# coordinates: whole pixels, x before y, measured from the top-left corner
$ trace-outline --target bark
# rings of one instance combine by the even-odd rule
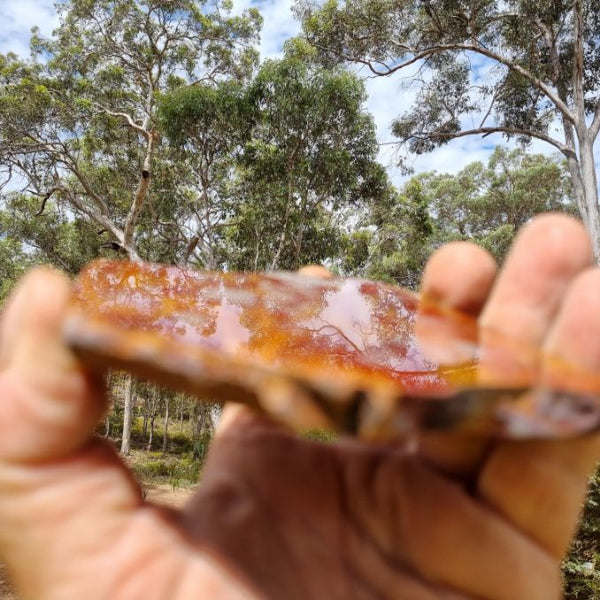
[[[154,134],[150,134],[147,144],[146,154],[143,162],[141,174],[137,189],[124,227],[123,236],[123,243],[126,248],[134,248],[134,233],[137,222],[147,199],[152,174],[153,160],[155,145],[155,138]]]
[[[283,223],[280,234],[278,246],[277,250],[270,264],[269,270],[274,271],[278,266],[279,260],[285,246],[287,240],[288,228],[288,223],[290,215],[292,202],[291,193],[289,193],[285,211]]]
[[[151,391],[149,401],[149,432],[147,445],[147,449],[149,452],[152,448],[154,438],[154,434],[155,420],[158,407],[158,400],[159,402],[158,392],[154,387]]]
[[[180,399],[180,404],[179,409],[180,407],[179,418],[179,427],[180,433],[183,433],[184,427],[184,412],[185,400],[183,396],[181,396]]]
[[[551,70],[548,82],[538,76],[535,68],[530,69],[518,63],[510,53],[492,49],[482,44],[474,36],[470,42],[446,43],[444,36],[425,47],[411,47],[407,43],[402,45],[404,59],[388,64],[357,56],[346,50],[338,52],[339,57],[352,63],[365,65],[377,76],[387,76],[437,55],[452,53],[457,55],[475,53],[505,67],[527,81],[551,104],[551,108],[562,120],[565,142],[542,130],[498,126],[484,127],[484,123],[493,110],[495,95],[491,99],[490,107],[479,127],[455,132],[424,131],[409,132],[401,142],[419,138],[439,142],[474,135],[485,136],[494,133],[503,133],[509,136],[521,136],[539,139],[557,148],[566,158],[572,181],[574,195],[582,219],[591,238],[596,262],[600,261],[600,219],[598,201],[598,184],[593,153],[593,146],[600,132],[600,101],[595,100],[596,105],[591,125],[587,119],[589,115],[585,105],[586,93],[585,76],[586,57],[585,4],[584,0],[574,0],[567,12],[573,17],[558,27],[568,26],[572,28],[571,35],[572,59],[561,65],[562,38],[553,27],[546,24],[539,18],[533,19],[541,37],[548,49]],[[569,70],[570,86],[565,82],[564,76]]]
[[[587,218],[586,226],[592,242],[596,262],[600,261],[600,221],[598,207],[597,177],[593,151],[593,145],[586,134],[584,139],[580,141],[580,158],[581,184],[583,189],[580,193],[583,197],[583,203],[585,207]]]
[[[202,433],[210,426],[212,422],[210,416],[210,406],[203,402],[197,402],[191,414],[192,422],[192,433],[193,453],[195,458],[200,458],[202,453],[200,445],[202,437]]]
[[[162,451],[165,452],[167,451],[168,443],[168,438],[169,416],[170,400],[168,394],[165,398],[165,412],[164,421],[163,438]]]
[[[127,375],[125,380],[124,395],[124,406],[123,429],[121,448],[121,453],[124,455],[128,455],[130,451],[131,437],[131,431],[133,412],[133,381],[131,375]]]
[[[149,402],[148,397],[145,397],[144,400],[143,421],[143,425],[142,434],[144,438],[147,436],[148,426],[149,404]]]
[[[147,446],[147,451],[150,451],[152,448],[154,436],[155,417],[155,413],[152,413],[150,420],[149,436]]]

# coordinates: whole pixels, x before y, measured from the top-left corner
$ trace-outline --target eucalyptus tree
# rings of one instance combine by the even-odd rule
[[[184,242],[178,262],[192,262],[209,269],[226,266],[223,248],[227,235],[227,230],[235,226],[234,209],[236,198],[232,184],[240,154],[251,134],[254,119],[244,83],[239,81],[226,80],[211,84],[206,83],[181,87],[161,97],[159,105],[159,118],[163,130],[170,141],[173,151],[173,159],[168,168],[177,179],[174,193],[164,198],[165,207],[171,215],[167,231],[175,238]],[[171,248],[179,245],[174,238]]]
[[[520,149],[513,150],[497,147],[486,164],[473,162],[456,174],[424,173],[412,177],[391,201],[372,210],[370,223],[376,227],[369,241],[369,253],[362,267],[370,277],[395,281],[408,287],[416,287],[425,264],[432,251],[449,241],[471,240],[487,248],[500,263],[504,258],[518,230],[535,215],[546,211],[577,212],[567,166],[558,160],[541,155],[529,154]]]
[[[38,218],[57,207],[71,213],[71,219],[81,218],[94,225],[89,237],[108,236],[112,246],[130,258],[173,258],[168,246],[172,238],[167,208],[174,206],[176,180],[169,171],[168,149],[162,142],[157,120],[157,95],[182,85],[216,82],[226,78],[244,79],[251,74],[258,55],[254,47],[262,20],[255,8],[240,16],[231,16],[231,3],[226,0],[72,0],[57,4],[60,22],[51,39],[43,39],[35,32],[31,40],[32,58],[23,60],[13,54],[0,57],[0,162],[5,182],[12,178],[13,201],[16,188],[29,197],[38,198]],[[122,451],[128,452],[132,396],[131,379],[126,385]],[[185,247],[190,240],[179,241]]]
[[[503,260],[518,230],[536,214],[552,211],[572,213],[576,212],[571,183],[565,163],[539,154],[529,154],[520,149],[509,150],[498,146],[489,158],[487,164],[478,162],[472,163],[455,175],[429,174],[419,178],[429,198],[428,204],[434,216],[437,228],[442,231],[445,239],[472,239],[492,252],[499,261]]]
[[[161,123],[171,142],[191,168],[181,176],[188,199],[182,198],[181,205],[191,201],[196,207],[195,221],[205,233],[199,244],[212,240],[216,253],[199,248],[206,261],[231,268],[257,270],[296,267],[305,262],[320,262],[337,254],[347,212],[356,210],[388,193],[389,184],[383,168],[376,162],[377,144],[373,121],[364,108],[365,94],[362,82],[344,70],[324,68],[314,63],[312,49],[299,39],[287,42],[283,59],[264,61],[254,78],[246,84],[225,82],[213,87],[198,85],[176,90],[161,99]]]
[[[254,114],[252,134],[241,153],[236,181],[236,193],[240,201],[233,206],[237,225],[229,233],[236,251],[233,261],[238,267],[258,269],[295,268],[306,262],[319,262],[338,253],[338,239],[353,212],[386,196],[391,188],[384,170],[376,160],[378,149],[373,120],[365,108],[365,90],[360,80],[345,70],[315,65],[313,51],[299,39],[287,43],[283,59],[265,61],[248,89],[247,95]]]
[[[594,242],[596,257],[600,257],[600,224],[594,148],[600,129],[600,1],[516,0],[466,0],[459,2],[442,0],[328,0],[324,2],[297,0],[297,10],[302,19],[305,34],[327,63],[345,62],[364,66],[372,76],[402,75],[418,87],[413,107],[393,122],[393,130],[400,143],[416,154],[427,152],[454,139],[466,136],[499,134],[522,141],[536,139],[548,143],[563,154],[567,162],[577,206]]]
[[[0,57],[0,160],[6,180],[9,176],[29,194],[39,198],[40,214],[49,199],[66,205],[75,213],[95,222],[131,259],[139,256],[140,219],[152,201],[153,187],[162,188],[162,182],[153,181],[164,159],[156,116],[158,94],[183,84],[217,81],[226,77],[244,78],[250,74],[257,56],[254,48],[261,22],[258,12],[254,9],[241,16],[230,16],[230,2],[189,0],[70,0],[57,5],[61,22],[50,39],[42,39],[37,33],[32,36],[32,57],[27,61],[10,54]]]

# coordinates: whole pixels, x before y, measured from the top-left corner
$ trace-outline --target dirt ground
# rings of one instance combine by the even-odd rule
[[[0,600],[16,600],[17,598],[12,591],[9,584],[7,577],[6,571],[4,567],[0,565]]]
[[[187,500],[193,493],[194,488],[180,488],[174,489],[168,485],[158,485],[150,484],[144,486],[147,500],[175,508],[179,508],[183,506]],[[9,584],[5,568],[0,564],[0,600],[18,600],[18,598],[12,591]]]
[[[175,508],[181,508],[191,496],[196,488],[191,487],[173,488],[169,485],[161,485],[149,484],[144,486],[147,500]]]

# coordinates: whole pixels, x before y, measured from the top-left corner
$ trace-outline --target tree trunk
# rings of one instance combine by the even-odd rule
[[[291,177],[288,177],[288,185],[287,202],[282,226],[277,250],[270,264],[269,270],[274,270],[278,267],[279,260],[285,246],[288,235],[288,224],[292,207],[293,199],[293,191]]]
[[[121,454],[128,455],[130,451],[131,433],[133,410],[133,384],[132,377],[128,374],[125,379],[124,398],[123,432],[122,435]]]
[[[196,459],[200,458],[202,454],[200,444],[202,432],[206,418],[206,412],[207,404],[198,401],[194,406],[191,412],[190,417],[192,421],[192,435],[193,455]]]
[[[164,419],[163,440],[162,451],[167,452],[168,440],[169,413],[170,401],[169,395],[165,395],[165,415]]]
[[[184,414],[185,402],[185,398],[184,396],[180,396],[180,404],[179,423],[179,427],[180,433],[183,433],[184,427]]]
[[[586,134],[585,139],[580,140],[580,159],[581,181],[583,189],[583,201],[585,208],[587,219],[586,226],[592,242],[596,262],[600,262],[600,220],[598,202],[597,180],[596,169],[594,160],[593,145]]]
[[[151,451],[154,437],[154,430],[156,413],[158,408],[159,399],[158,390],[152,386],[149,401],[149,432],[147,446],[147,450]]]
[[[147,395],[146,395],[144,399],[143,420],[143,425],[142,434],[143,438],[146,438],[148,429],[149,402],[149,399]]]
[[[600,222],[598,202],[597,179],[593,151],[593,141],[591,132],[583,125],[576,129],[563,116],[563,129],[568,148],[570,148],[570,152],[565,154],[573,188],[573,191],[580,216],[589,234],[596,262],[600,261]]]
[[[155,417],[155,413],[153,412],[150,418],[149,436],[147,446],[147,451],[150,451],[152,448],[154,433]]]

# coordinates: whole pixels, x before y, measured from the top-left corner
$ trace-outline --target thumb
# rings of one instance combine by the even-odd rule
[[[60,331],[62,315],[70,294],[68,278],[52,269],[38,269],[25,276],[10,299],[3,316],[0,344],[0,396],[0,462],[31,462],[55,459],[70,453],[84,445],[93,433],[96,424],[105,407],[104,395],[100,378],[87,372],[61,340]]]
[[[122,535],[128,521],[141,505],[139,490],[114,450],[93,437],[96,422],[106,406],[100,379],[87,372],[61,340],[60,331],[62,316],[70,294],[68,279],[55,271],[44,269],[31,272],[21,281],[3,313],[0,336],[0,552],[15,585],[23,598],[48,598],[48,590],[55,590],[54,598],[72,598],[73,594],[59,591],[62,585],[70,585],[88,569],[98,569],[98,556],[103,548]]]

